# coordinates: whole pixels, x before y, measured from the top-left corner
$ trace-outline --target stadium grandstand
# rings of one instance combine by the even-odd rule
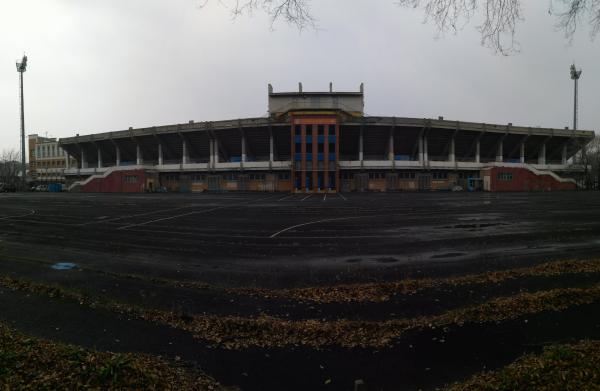
[[[466,122],[452,120],[370,116],[364,115],[364,87],[354,92],[336,92],[331,87],[325,92],[304,92],[300,83],[297,92],[274,92],[272,86],[268,86],[268,117],[205,122],[195,122],[83,135],[60,139],[58,145],[67,152],[64,173],[69,191],[100,192],[134,192],[157,191],[192,192],[212,191],[313,192],[452,190],[519,191],[575,190],[585,169],[576,157],[594,137],[594,132],[564,128],[560,129]]]

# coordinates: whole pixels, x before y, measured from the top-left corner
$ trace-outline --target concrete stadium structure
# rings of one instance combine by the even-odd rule
[[[303,92],[301,83],[297,92],[275,92],[269,84],[269,113],[267,117],[207,122],[193,122],[62,138],[58,144],[78,162],[75,167],[67,157],[65,173],[70,191],[109,192],[138,192],[162,189],[181,192],[210,191],[265,191],[310,192],[431,190],[465,189],[495,191],[560,190],[577,189],[577,180],[585,168],[573,163],[574,157],[594,136],[594,131],[527,127],[446,120],[364,116],[364,86],[358,92],[337,92],[330,89],[326,92]]]

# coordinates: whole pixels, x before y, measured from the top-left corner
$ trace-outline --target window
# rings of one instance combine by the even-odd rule
[[[446,172],[433,172],[432,175],[432,179],[437,180],[444,180],[448,178],[448,173]]]
[[[124,176],[124,183],[128,183],[132,184],[133,183],[137,183],[138,181],[138,176],[132,175],[128,175]]]
[[[282,180],[289,180],[290,178],[290,174],[288,173],[279,173],[279,179]]]
[[[322,125],[318,125],[318,135],[324,135],[324,126]]]
[[[513,179],[513,175],[514,174],[505,172],[501,172],[497,174],[497,179],[503,181],[512,181]]]

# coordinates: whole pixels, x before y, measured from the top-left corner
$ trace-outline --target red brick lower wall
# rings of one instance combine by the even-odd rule
[[[483,170],[483,177],[489,176],[490,184],[489,191],[495,192],[512,191],[545,191],[568,190],[576,190],[576,184],[572,182],[560,182],[550,175],[546,174],[538,175],[532,171],[526,168],[494,167],[489,169]],[[512,180],[502,180],[497,177],[501,173],[508,173],[512,174]]]
[[[129,193],[144,192],[147,175],[144,170],[131,170],[129,171],[117,171],[113,172],[104,178],[97,178],[93,179],[83,187],[82,192],[124,192]],[[137,176],[137,181],[134,183],[125,183],[125,176]]]

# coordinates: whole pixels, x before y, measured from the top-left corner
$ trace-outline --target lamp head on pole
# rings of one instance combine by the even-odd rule
[[[16,63],[16,67],[18,72],[22,73],[26,71],[27,63],[27,56],[25,55],[23,55],[23,57],[21,61]]]
[[[570,73],[572,81],[573,80],[577,80],[580,78],[582,71],[583,70],[576,70],[575,64],[572,64],[570,68]]]

